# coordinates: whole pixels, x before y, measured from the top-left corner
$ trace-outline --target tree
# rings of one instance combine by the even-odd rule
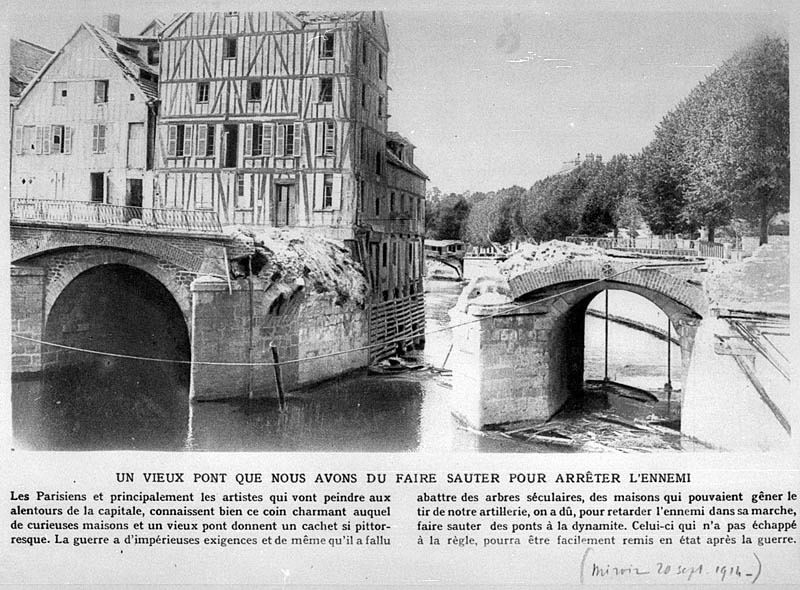
[[[463,195],[452,193],[442,199],[433,214],[432,225],[428,232],[429,237],[436,239],[455,239],[457,240],[462,238],[463,230],[470,208],[468,203]]]

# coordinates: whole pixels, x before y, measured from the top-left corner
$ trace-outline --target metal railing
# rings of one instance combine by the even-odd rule
[[[660,238],[656,237],[640,238],[620,238],[581,236],[567,236],[566,241],[571,243],[595,246],[601,249],[612,249],[648,255],[660,255],[693,256],[704,258],[731,258],[735,251],[722,243],[676,238]]]
[[[11,221],[25,221],[61,224],[75,224],[108,227],[137,228],[150,231],[178,231],[212,233],[222,233],[222,227],[215,211],[189,211],[178,209],[155,209],[81,201],[11,198],[10,202],[11,210]]]

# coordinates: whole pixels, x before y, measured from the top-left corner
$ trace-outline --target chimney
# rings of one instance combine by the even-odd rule
[[[119,14],[104,14],[102,18],[102,28],[110,32],[115,34],[119,34],[120,16]]]

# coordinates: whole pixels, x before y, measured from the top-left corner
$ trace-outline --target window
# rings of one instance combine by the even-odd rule
[[[51,128],[51,137],[50,141],[51,149],[51,153],[55,154],[60,153],[64,153],[64,125],[52,125]]]
[[[380,151],[379,151],[377,152],[376,153],[376,166],[375,168],[376,174],[380,176],[382,173],[382,159]]]
[[[378,71],[379,79],[383,80],[385,75],[385,59],[383,53],[378,53]]]
[[[259,79],[258,81],[248,81],[248,101],[261,101],[262,95],[262,83]]]
[[[284,155],[289,156],[294,155],[294,125],[288,124],[290,125],[285,125],[284,140]]]
[[[95,124],[93,127],[93,138],[92,149],[93,153],[105,153],[106,149],[106,125]]]
[[[388,245],[385,241],[382,245],[382,266],[385,267],[387,266],[388,258]]]
[[[378,117],[382,117],[384,113],[384,99],[381,95],[378,98]]]
[[[236,58],[237,52],[237,41],[236,37],[225,37],[223,41],[223,58],[228,59]]]
[[[366,84],[362,82],[361,89],[361,105],[362,107],[366,107]]]
[[[362,65],[366,65],[368,61],[368,44],[366,40],[365,39],[362,43]]]
[[[302,152],[303,141],[302,128],[302,123],[291,123],[278,126],[277,151],[276,156],[300,156]]]
[[[335,121],[326,121],[324,125],[323,154],[327,156],[331,156],[335,155]]]
[[[322,204],[323,208],[333,208],[333,174],[324,174],[323,189],[323,202]]]
[[[209,97],[209,82],[197,82],[197,95],[196,97],[197,103],[208,103]]]
[[[181,125],[170,125],[168,129],[167,156],[180,157],[191,155],[192,149],[192,126],[180,124]]]
[[[67,92],[67,86],[66,82],[54,82],[54,88],[53,105],[62,105],[66,104]]]
[[[395,193],[391,191],[390,196],[390,202],[389,209],[390,213],[394,213],[395,211],[395,204],[396,200]]]
[[[320,58],[327,59],[334,57],[334,32],[329,31],[319,38],[319,52]]]
[[[378,217],[380,216],[380,199],[377,195],[375,201],[375,206],[374,208],[375,212],[375,216]]]
[[[366,130],[362,127],[360,131],[360,153],[362,161],[366,161],[366,143],[365,145],[366,137]]]
[[[94,98],[94,102],[97,104],[108,103],[108,88],[109,84],[108,80],[95,80]]]
[[[245,156],[259,156],[264,155],[264,128],[272,126],[268,124],[266,125],[259,123],[254,124],[247,124],[245,128]]]
[[[329,103],[333,102],[333,78],[321,78],[319,86],[319,102],[324,103]]]
[[[200,155],[213,156],[215,155],[215,125],[206,125],[207,130],[206,135],[207,133],[206,149]]]
[[[215,125],[198,125],[197,146],[197,151],[196,155],[201,157],[208,156],[214,156]]]

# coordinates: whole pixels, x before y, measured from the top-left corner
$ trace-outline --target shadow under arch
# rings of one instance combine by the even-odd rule
[[[70,347],[130,356],[172,360],[181,362],[158,362],[82,352],[43,345],[43,369],[38,397],[17,400],[15,415],[26,416],[30,424],[38,424],[37,432],[29,432],[29,445],[38,448],[63,449],[112,449],[116,448],[159,449],[181,448],[186,436],[189,411],[188,395],[190,339],[183,311],[169,290],[156,278],[138,267],[114,263],[94,266],[77,274],[58,293],[46,317],[43,341]]]

